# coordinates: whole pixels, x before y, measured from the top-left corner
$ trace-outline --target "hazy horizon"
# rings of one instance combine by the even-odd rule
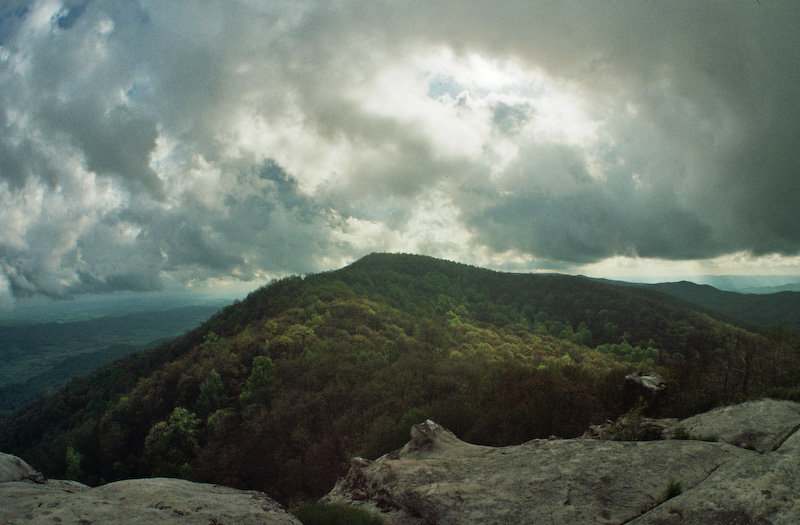
[[[128,291],[100,294],[82,294],[67,298],[55,298],[40,296],[19,300],[9,307],[0,310],[0,324],[51,322],[72,322],[96,318],[108,315],[123,315],[135,312],[201,305],[218,305],[220,308],[235,301],[244,299],[246,295],[269,283],[239,283],[239,285],[222,290],[217,289],[195,290],[165,290],[145,292],[134,292]],[[700,285],[709,285],[720,290],[741,293],[776,293],[776,288],[787,287],[792,291],[800,291],[800,275],[788,276],[724,275],[700,275],[685,279],[654,276],[623,279],[611,277],[583,276],[621,282],[648,284],[687,281]]]

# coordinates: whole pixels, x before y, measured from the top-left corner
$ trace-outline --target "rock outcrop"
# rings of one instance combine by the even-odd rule
[[[762,400],[714,411],[674,424],[690,436],[696,431],[711,432],[721,441],[711,442],[694,439],[630,442],[578,438],[535,440],[521,445],[497,448],[469,445],[430,420],[413,428],[411,441],[400,450],[373,461],[355,458],[347,476],[326,496],[326,500],[351,502],[381,514],[392,524],[525,523],[800,523],[800,460],[800,405],[784,401]]]
[[[706,413],[690,417],[675,424],[672,433],[679,429],[695,439],[705,439],[722,441],[744,448],[754,449],[760,452],[769,452],[775,450],[800,427],[800,404],[784,400],[763,399],[742,404],[716,408]]]
[[[707,413],[691,417],[678,423],[675,427],[684,429],[692,436],[713,438],[755,451],[742,460],[724,463],[703,483],[657,507],[631,523],[636,524],[750,524],[775,523],[800,524],[800,431],[800,405],[794,402],[765,399],[716,409]]]
[[[245,491],[214,485],[164,478],[143,479],[120,481],[94,488],[73,481],[47,480],[22,460],[12,455],[0,454],[0,524],[50,523],[71,524],[106,524],[110,523],[151,524],[171,523],[207,525],[211,523],[297,525],[301,523],[277,503],[264,494],[256,491]]]
[[[646,374],[639,371],[626,375],[623,391],[623,403],[627,410],[644,401],[648,414],[657,411],[663,397],[666,385],[662,377],[657,372],[651,372]]]
[[[708,525],[713,524],[800,524],[800,433],[795,433],[774,452],[763,454],[752,452],[740,460],[726,462],[713,472],[706,480],[631,522],[636,525],[649,524],[665,525],[670,524]]]
[[[604,439],[538,439],[517,446],[491,447],[468,444],[430,420],[412,428],[411,440],[401,449],[373,461],[355,457],[349,472],[324,499],[355,504],[383,516],[389,524],[537,523],[678,524],[800,524],[800,404],[766,399],[713,410],[681,421],[653,421],[666,435],[686,438],[655,441],[616,441]],[[94,523],[259,524],[300,524],[297,519],[263,493],[165,478],[120,481],[94,488],[72,481],[48,480],[18,457],[0,453],[0,524],[43,523],[84,524]]]
[[[15,456],[3,453],[0,453],[0,483],[29,480],[41,483],[44,482],[44,477],[32,468],[23,460]]]

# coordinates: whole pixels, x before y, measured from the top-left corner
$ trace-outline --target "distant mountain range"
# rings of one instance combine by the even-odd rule
[[[759,286],[745,287],[739,290],[740,293],[753,294],[769,294],[787,291],[800,292],[800,282],[793,282],[778,286]]]
[[[740,320],[746,325],[761,329],[768,329],[782,322],[796,330],[800,329],[800,292],[794,291],[783,291],[767,294],[751,294],[722,291],[706,285],[698,285],[686,282],[650,285],[651,288],[678,297],[713,312],[717,312],[731,318]]]
[[[709,285],[702,285],[686,281],[654,284],[642,284],[617,281],[600,280],[621,286],[632,286],[660,292],[687,302],[722,320],[743,326],[751,330],[765,332],[782,324],[795,331],[800,331],[800,291],[782,291],[771,293],[742,293],[720,290]]]
[[[766,294],[784,291],[800,291],[800,276],[796,275],[779,276],[759,275],[698,275],[688,279],[679,279],[683,281],[689,281],[701,285],[708,285],[723,291],[728,291],[749,294]],[[650,279],[648,283],[665,282],[677,282],[676,279],[666,278]]]
[[[79,322],[103,317],[122,316],[140,312],[153,312],[178,309],[185,307],[207,307],[218,309],[246,295],[224,295],[204,293],[132,292],[118,292],[111,294],[88,295],[65,299],[29,298],[17,300],[12,307],[0,310],[0,326],[6,326],[26,324],[59,323]]]

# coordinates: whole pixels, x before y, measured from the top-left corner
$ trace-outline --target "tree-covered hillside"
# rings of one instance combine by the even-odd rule
[[[791,336],[774,341],[663,300],[662,294],[566,276],[505,274],[421,256],[372,254],[339,271],[276,281],[225,309],[196,330],[157,349],[130,356],[73,382],[12,415],[0,431],[0,450],[21,456],[51,476],[74,476],[91,484],[137,476],[168,475],[263,490],[286,503],[327,493],[354,455],[378,456],[405,442],[410,425],[425,417],[433,418],[467,441],[496,445],[519,443],[536,437],[580,435],[588,425],[623,414],[623,377],[634,369],[658,369],[668,380],[668,397],[658,410],[679,417],[724,403],[767,393],[797,396],[798,344]]]
[[[772,330],[787,330],[796,331],[800,330],[800,292],[787,290],[777,291],[770,293],[744,293],[721,290],[709,285],[685,281],[650,284],[634,283],[604,279],[595,279],[596,281],[619,286],[643,288],[663,293],[679,306],[698,309],[718,319],[761,333],[766,333]]]
[[[782,324],[794,330],[800,329],[800,292],[792,291],[783,291],[767,294],[746,294],[719,290],[707,285],[699,285],[685,281],[681,282],[647,285],[651,288],[687,301],[713,312],[717,312],[733,320],[737,320],[761,331],[769,330],[777,325]]]

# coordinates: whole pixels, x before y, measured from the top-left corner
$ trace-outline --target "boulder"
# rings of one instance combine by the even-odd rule
[[[662,377],[656,372],[646,373],[639,371],[626,375],[623,391],[623,402],[626,409],[634,408],[642,400],[645,404],[645,411],[648,413],[653,413],[658,411],[658,407],[664,395],[666,385]]]
[[[207,525],[211,523],[299,525],[299,521],[272,499],[260,492],[239,490],[220,486],[165,478],[144,479],[120,481],[94,488],[73,481],[46,480],[23,461],[13,455],[1,454],[0,460],[0,523],[59,523],[63,524],[116,523],[155,524],[166,523]]]
[[[0,483],[16,481],[30,480],[43,481],[44,477],[24,461],[16,456],[4,453],[0,453]]]

